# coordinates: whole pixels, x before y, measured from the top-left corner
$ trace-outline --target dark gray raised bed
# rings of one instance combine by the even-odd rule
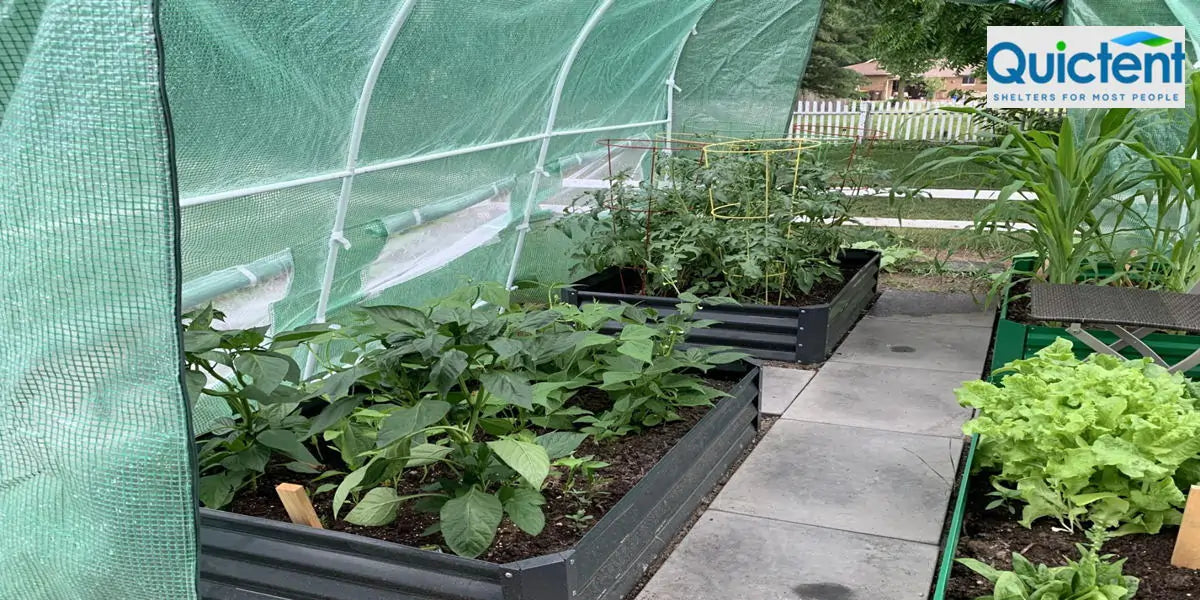
[[[717,481],[755,436],[759,416],[760,369],[747,361],[736,365],[742,376],[728,397],[718,402],[571,550],[507,564],[498,564],[427,551],[370,538],[206,509],[200,510],[201,596],[208,600],[618,600],[628,593],[684,524]]]
[[[845,281],[841,290],[828,303],[797,307],[752,304],[707,306],[700,317],[719,322],[710,327],[693,331],[686,337],[689,343],[732,347],[759,358],[804,363],[817,363],[827,359],[844,336],[864,312],[877,293],[880,253],[873,250],[847,249],[840,258]],[[663,313],[671,313],[678,302],[676,298],[638,295],[634,293],[640,285],[639,275],[632,269],[611,268],[576,282],[574,287],[562,289],[562,301],[577,305],[588,302],[636,304],[653,308]]]

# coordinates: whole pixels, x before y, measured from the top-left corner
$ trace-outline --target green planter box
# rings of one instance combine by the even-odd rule
[[[993,357],[990,367],[995,370],[1014,360],[1030,357],[1038,351],[1048,346],[1060,336],[1072,341],[1076,355],[1082,358],[1094,352],[1089,347],[1069,334],[1064,327],[1054,327],[1019,323],[1008,318],[1009,296],[1005,293],[994,333]],[[1192,354],[1200,345],[1200,336],[1155,333],[1144,338],[1144,342],[1170,365]],[[1105,343],[1113,343],[1118,338],[1108,330],[1087,330]],[[1127,347],[1122,352],[1126,357],[1135,359],[1142,357],[1135,349]],[[1190,378],[1200,378],[1200,365],[1186,373]],[[1032,268],[1032,261],[1027,261],[1024,265],[1017,263],[1018,268]]]

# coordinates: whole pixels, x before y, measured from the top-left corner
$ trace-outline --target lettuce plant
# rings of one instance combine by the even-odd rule
[[[1081,361],[1074,356],[1071,342],[1061,338],[1029,359],[1014,361],[999,371],[1007,374],[1002,387],[981,381],[968,382],[956,392],[960,403],[978,409],[978,416],[963,426],[966,434],[980,434],[978,467],[995,472],[990,479],[1002,500],[1016,500],[1024,504],[1021,523],[1027,527],[1041,517],[1053,517],[1070,530],[1086,520],[1104,528],[1118,527],[1117,533],[1158,532],[1163,524],[1178,524],[1186,497],[1179,487],[1195,482],[1200,471],[1200,412],[1183,376],[1169,373],[1146,359],[1131,361],[1098,354]]]
[[[960,563],[989,580],[994,586],[993,594],[981,597],[976,600],[1023,600],[1027,599],[1058,600],[1131,600],[1138,593],[1139,579],[1122,573],[1125,559],[1112,561],[1112,555],[1099,555],[1099,543],[1094,543],[1091,548],[1076,544],[1080,557],[1079,561],[1068,561],[1067,566],[1049,567],[1043,564],[1035,565],[1018,553],[1012,555],[1013,571],[1001,571],[975,559],[958,559]]]

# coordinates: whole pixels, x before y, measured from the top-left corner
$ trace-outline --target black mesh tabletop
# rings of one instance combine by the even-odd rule
[[[1038,320],[1127,325],[1200,333],[1200,295],[1119,287],[1063,284],[1033,284],[1031,294],[1031,317]]]

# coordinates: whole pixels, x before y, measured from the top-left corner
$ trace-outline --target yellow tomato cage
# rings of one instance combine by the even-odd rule
[[[750,210],[741,210],[744,204],[741,200],[718,205],[713,187],[708,190],[710,203],[709,212],[714,219],[735,220],[761,220],[765,227],[770,227],[769,219],[773,216],[772,197],[775,187],[772,183],[772,164],[778,157],[783,156],[781,163],[790,164],[792,179],[787,205],[789,215],[799,189],[800,166],[803,154],[820,146],[820,142],[802,138],[762,138],[722,141],[706,144],[702,149],[702,163],[706,168],[726,157],[752,157],[761,159],[763,170],[763,205],[761,214],[750,214]],[[780,289],[778,301],[782,302],[784,285],[788,274],[783,260],[769,260],[763,269],[764,286],[763,293],[764,302],[770,304],[770,282],[778,280]],[[785,237],[791,237],[792,223],[790,217]],[[747,229],[747,239],[750,234]],[[739,275],[727,274],[734,277]]]

